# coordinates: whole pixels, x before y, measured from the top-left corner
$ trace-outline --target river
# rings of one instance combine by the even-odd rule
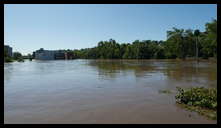
[[[4,123],[8,124],[21,123],[59,123],[63,124],[88,123],[148,123],[154,124],[157,123],[176,123],[180,124],[189,123],[193,124],[204,123],[217,123],[217,121],[207,119],[194,112],[190,112],[183,109],[176,105],[175,100],[176,86],[186,88],[198,86],[202,86],[208,88],[217,86],[217,64],[210,61],[202,61],[197,64],[195,61],[165,60],[90,60],[78,59],[76,60],[65,60],[43,61],[38,60],[21,62],[5,63],[4,66]],[[160,93],[160,90],[170,90],[174,93],[168,94]]]

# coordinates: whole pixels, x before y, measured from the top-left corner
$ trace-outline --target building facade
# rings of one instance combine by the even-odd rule
[[[7,52],[8,56],[12,57],[13,55],[12,47],[11,47],[8,45],[4,45],[4,48]]]
[[[34,52],[35,54],[35,59],[40,60],[53,60],[56,58],[54,57],[55,51],[51,50],[45,50],[42,48]]]
[[[42,48],[34,52],[33,53],[33,57],[37,60],[53,60],[64,59],[68,59],[72,58],[71,59],[73,58],[71,54],[66,54],[68,53],[62,50],[45,50]]]

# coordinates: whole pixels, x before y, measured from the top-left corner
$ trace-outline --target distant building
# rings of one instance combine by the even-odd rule
[[[38,50],[35,52],[35,59],[42,60],[53,60],[56,58],[54,57],[55,51],[49,50],[45,50],[42,48]]]
[[[4,45],[4,49],[6,49],[8,56],[12,57],[13,55],[12,47],[11,47],[8,45]]]
[[[65,52],[63,51],[56,51],[54,55],[55,59],[66,59]]]
[[[32,57],[35,58],[35,52],[33,52]]]
[[[66,59],[71,59],[73,58],[71,54],[66,54],[68,53],[62,50],[45,50],[42,48],[34,52],[33,53],[33,57],[37,60],[51,60]]]

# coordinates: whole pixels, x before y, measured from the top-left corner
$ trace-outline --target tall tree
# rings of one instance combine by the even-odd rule
[[[186,49],[187,51],[186,46],[187,46],[186,43],[185,38],[186,40],[186,34],[184,29],[180,29],[175,28],[174,27],[172,31],[167,31],[167,36],[168,40],[166,41],[171,42],[173,42],[170,44],[175,46],[173,47],[176,53],[174,54],[177,54],[179,58],[181,58],[185,59],[186,55]]]
[[[196,36],[196,57],[198,63],[198,44],[199,38],[198,40],[200,33],[200,31],[199,30],[195,30],[194,33],[195,38]]]

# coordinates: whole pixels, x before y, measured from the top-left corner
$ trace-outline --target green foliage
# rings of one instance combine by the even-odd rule
[[[17,60],[21,58],[22,58],[22,54],[18,52],[14,52],[13,55],[14,59]]]
[[[167,54],[169,59],[170,58],[174,58],[176,57],[184,59],[188,56],[188,57],[192,57],[195,56],[195,36],[197,35],[194,35],[193,30],[189,29],[186,30],[182,29],[173,28],[173,30],[171,31],[167,31],[167,35],[168,39],[167,38],[167,43],[165,44],[168,51]],[[196,34],[200,33],[197,29],[196,31],[199,32]]]
[[[13,55],[13,59],[18,61],[19,62],[24,62],[24,60],[21,53],[17,52],[14,52]]]
[[[205,25],[207,31],[203,32],[198,31],[200,30],[195,30],[187,29],[187,30],[175,28],[167,32],[167,40],[165,41],[143,40],[144,41],[136,40],[131,43],[117,43],[113,38],[108,41],[102,41],[98,42],[97,46],[92,48],[88,48],[77,50],[70,51],[75,58],[92,59],[172,59],[179,58],[184,59],[187,57],[196,57],[196,43],[197,41],[198,52],[198,56],[204,58],[213,57],[217,57],[217,21],[213,20],[212,22]]]
[[[200,31],[198,29],[194,31],[194,36],[196,36],[196,37],[200,35]]]
[[[206,26],[206,35],[205,33],[204,43],[205,47],[203,47],[203,50],[209,54],[211,56],[215,56],[216,58],[217,54],[217,20],[213,20],[211,23],[207,23]]]
[[[10,57],[5,57],[4,61],[7,62],[13,62],[14,60]]]
[[[196,87],[188,89],[184,89],[177,87],[178,91],[178,93],[175,97],[178,104],[179,103],[180,106],[185,108],[191,111],[193,111],[197,112],[201,115],[205,116],[210,119],[215,120],[217,119],[217,89],[213,88],[209,88],[209,89],[201,87]]]
[[[190,106],[197,106],[205,108],[212,109],[216,110],[217,108],[217,89],[212,88],[206,89],[208,88],[198,87],[193,87],[195,88],[187,89],[187,90],[180,88],[178,88],[178,95],[175,97],[178,103],[181,103],[186,104]]]

